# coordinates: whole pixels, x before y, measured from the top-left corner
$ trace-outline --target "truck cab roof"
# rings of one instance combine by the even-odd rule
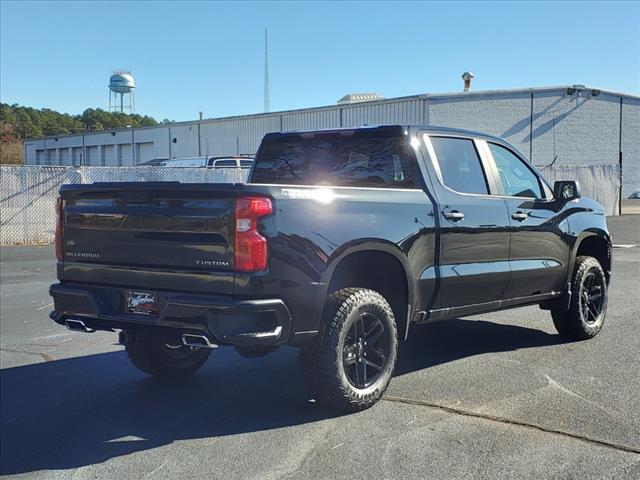
[[[505,139],[482,132],[465,129],[421,124],[378,124],[376,125],[364,125],[356,127],[343,127],[322,129],[304,130],[293,130],[289,131],[268,133],[265,137],[276,136],[283,136],[292,135],[311,136],[315,134],[336,134],[347,135],[359,132],[391,134],[396,134],[405,133],[418,130],[427,133],[450,135],[466,136],[497,141],[505,144]]]

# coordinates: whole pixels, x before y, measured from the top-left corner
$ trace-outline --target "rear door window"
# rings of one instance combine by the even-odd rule
[[[463,138],[429,136],[434,149],[444,185],[457,192],[479,194],[488,194],[489,190],[483,167],[473,141],[474,140]]]
[[[416,188],[416,159],[415,154],[405,135],[363,134],[332,133],[328,134],[306,134],[286,135],[265,140],[256,159],[251,182],[256,183],[302,185],[313,185],[391,188]]]

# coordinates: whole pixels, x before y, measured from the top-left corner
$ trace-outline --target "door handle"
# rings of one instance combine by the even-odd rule
[[[524,212],[519,211],[514,213],[510,216],[515,220],[519,221],[523,221],[527,219],[528,217],[528,213],[524,213]]]
[[[455,210],[448,212],[443,212],[443,215],[446,219],[454,221],[454,222],[462,220],[464,217],[464,213]]]

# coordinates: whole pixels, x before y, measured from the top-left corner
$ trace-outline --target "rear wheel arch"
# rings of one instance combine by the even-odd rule
[[[377,291],[389,302],[395,316],[399,337],[404,339],[408,320],[408,309],[411,308],[411,314],[415,311],[415,283],[410,273],[411,269],[406,256],[394,245],[377,244],[352,248],[345,251],[332,262],[332,266],[326,273],[327,295],[334,291],[348,287],[359,287]]]

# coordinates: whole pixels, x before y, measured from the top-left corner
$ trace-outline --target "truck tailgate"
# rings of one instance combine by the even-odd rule
[[[119,283],[114,271],[118,270],[155,272],[153,275],[135,275],[137,287],[193,290],[193,282],[181,284],[180,278],[198,278],[202,286],[216,284],[216,293],[225,294],[233,293],[233,218],[235,205],[234,186],[230,184],[182,184],[174,182],[154,183],[118,183],[64,186],[61,190],[64,207],[62,246],[64,262],[63,271],[66,280],[99,283]],[[147,285],[139,283],[145,278],[150,279]]]

